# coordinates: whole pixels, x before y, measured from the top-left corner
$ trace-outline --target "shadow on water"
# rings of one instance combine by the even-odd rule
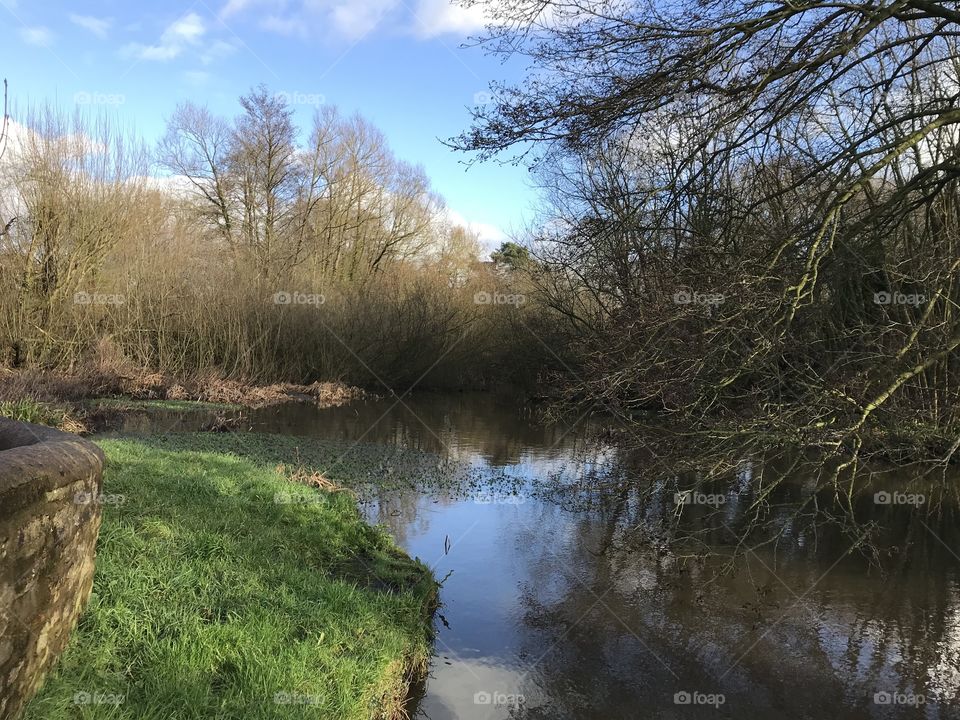
[[[598,426],[591,419],[574,427],[538,426],[509,399],[490,395],[464,394],[362,402],[323,411],[304,404],[257,411],[248,416],[254,430],[392,446],[435,454],[469,467],[482,480],[465,491],[451,487],[389,490],[369,493],[363,504],[370,520],[386,525],[410,553],[426,561],[444,582],[434,662],[419,714],[434,720],[681,718],[769,718],[808,719],[960,718],[960,522],[954,504],[929,514],[913,503],[878,501],[875,492],[894,494],[911,479],[891,472],[852,500],[862,527],[882,526],[880,549],[869,563],[849,527],[805,521],[794,509],[813,492],[821,509],[833,499],[804,474],[783,479],[769,505],[768,525],[777,528],[778,542],[748,547],[739,543],[770,472],[748,461],[723,483],[702,490],[725,498],[706,507],[688,497],[680,520],[695,542],[668,542],[683,479],[652,471],[622,483],[626,472],[614,449],[590,440]],[[152,417],[153,429],[192,429],[198,418]],[[600,494],[583,492],[599,481],[612,488]],[[504,475],[514,479],[510,493],[502,492]]]

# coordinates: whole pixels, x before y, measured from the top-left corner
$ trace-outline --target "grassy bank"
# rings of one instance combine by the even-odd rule
[[[28,399],[21,400],[0,400],[0,416],[11,418],[18,421],[51,426],[52,427],[61,427],[66,419],[66,410],[55,407],[45,403],[41,403]]]
[[[104,479],[104,510],[93,595],[67,650],[26,713],[29,720],[72,718],[251,718],[310,717],[366,720],[401,716],[410,679],[424,669],[430,650],[428,612],[436,587],[427,569],[401,552],[386,534],[363,523],[350,493],[323,491],[291,482],[276,469],[273,458],[252,449],[243,457],[228,452],[229,436],[187,434],[165,448],[134,437],[101,441],[109,462]]]

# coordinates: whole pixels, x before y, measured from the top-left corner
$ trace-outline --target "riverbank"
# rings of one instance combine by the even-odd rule
[[[68,717],[161,718],[245,717],[253,720],[297,716],[306,709],[314,716],[362,720],[402,718],[411,687],[424,675],[429,657],[436,584],[427,568],[401,551],[384,531],[364,523],[352,494],[330,483],[294,483],[314,476],[309,466],[281,467],[254,447],[241,457],[231,452],[224,435],[179,434],[164,447],[133,437],[99,440],[108,460],[102,498],[104,508],[93,595],[65,654],[28,709],[26,719],[39,720]]]
[[[575,426],[537,424],[527,408],[489,394],[419,394],[400,405],[387,398],[320,410],[305,402],[245,413],[243,432],[193,434],[210,412],[181,413],[179,404],[166,411],[137,412],[124,437],[156,451],[225,455],[225,462],[248,461],[269,472],[325,488],[347,487],[370,523],[382,524],[409,555],[426,559],[443,585],[436,648],[419,711],[428,716],[483,720],[507,716],[570,716],[591,720],[632,716],[642,706],[655,715],[674,713],[676,693],[723,694],[724,705],[704,712],[800,720],[812,717],[874,718],[878,693],[923,695],[926,712],[945,717],[957,707],[955,618],[960,588],[953,548],[960,546],[953,502],[937,501],[930,482],[924,488],[913,470],[873,480],[856,494],[850,516],[883,530],[877,545],[883,568],[867,562],[839,523],[813,522],[796,511],[823,478],[811,462],[796,467],[791,458],[750,456],[727,476],[706,484],[684,465],[637,465],[613,446],[617,436],[593,443],[605,420],[586,418]],[[779,532],[779,542],[741,544],[738,533],[754,525],[755,507],[770,506],[769,527]],[[83,714],[71,706],[57,717],[127,717],[125,708],[100,705]],[[279,717],[343,717],[338,711],[291,706]],[[826,487],[816,500],[825,520],[844,511]],[[186,718],[249,716],[233,705],[219,714],[204,706]],[[783,694],[795,677],[803,677],[808,693]],[[678,493],[693,488],[702,495],[678,508]],[[917,707],[901,705],[890,717],[912,719]],[[159,707],[154,717],[178,717]],[[847,656],[831,652],[837,648],[854,647]]]
[[[256,408],[296,401],[314,402],[321,407],[334,407],[357,399],[376,396],[360,388],[339,382],[315,382],[311,384],[275,383],[264,385],[225,378],[211,374],[180,378],[144,371],[121,371],[98,368],[72,373],[36,370],[10,370],[0,368],[0,401],[15,401],[27,398],[44,403],[76,403],[98,398],[123,398],[138,401],[199,402]]]
[[[290,403],[309,403],[321,408],[337,407],[359,399],[378,397],[374,393],[339,382],[316,382],[309,385],[286,383],[260,385],[212,376],[200,376],[179,379],[154,373],[90,369],[75,373],[34,370],[12,370],[0,368],[0,415],[23,421],[53,426],[82,436],[114,429],[125,412],[144,409],[193,410],[200,408],[228,411],[264,408]]]

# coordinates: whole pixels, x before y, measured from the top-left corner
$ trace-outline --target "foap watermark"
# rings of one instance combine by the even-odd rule
[[[926,704],[926,697],[921,694],[882,691],[874,694],[873,700],[876,705],[893,705],[917,707]]]
[[[925,504],[926,500],[925,495],[918,493],[908,493],[895,491],[893,492],[881,491],[874,494],[874,502],[878,505],[908,505],[919,506]]]
[[[681,705],[711,706],[717,709],[726,702],[725,695],[720,693],[705,693],[697,691],[681,691],[674,694],[674,704]]]
[[[480,305],[512,305],[518,307],[526,302],[526,297],[522,294],[512,294],[508,293],[480,291],[474,295],[474,303]]]
[[[687,490],[678,492],[674,494],[674,501],[677,506],[690,505],[703,505],[716,507],[724,504],[727,499],[725,495],[721,494],[709,494],[691,490]]]
[[[273,500],[275,504],[290,505],[318,504],[324,502],[323,497],[319,494],[279,492],[274,495]]]
[[[125,495],[119,494],[94,493],[86,492],[80,492],[75,494],[73,498],[74,504],[81,505],[122,505],[126,503],[127,499]]]
[[[686,288],[681,288],[673,294],[673,302],[678,305],[695,305],[718,306],[725,302],[725,296],[720,293],[703,293]]]
[[[498,707],[508,707],[519,708],[525,701],[524,696],[520,694],[495,691],[491,692],[487,691],[480,691],[474,694],[474,704],[479,705],[486,705]]]
[[[525,497],[518,495],[495,493],[480,493],[474,496],[474,500],[476,504],[512,504],[517,505],[522,504],[526,501]]]
[[[89,293],[85,291],[75,292],[73,299],[75,305],[124,305],[126,301],[125,295],[120,294]]]
[[[323,294],[307,293],[296,291],[279,291],[272,296],[274,305],[303,305],[319,307],[325,303],[325,297]]]
[[[278,691],[273,696],[273,702],[277,705],[319,705],[322,699],[318,696],[286,691]]]
[[[926,301],[925,295],[919,294],[906,294],[899,292],[895,292],[883,291],[874,293],[874,303],[880,305],[899,305],[918,306]]]
[[[85,705],[109,705],[118,706],[124,702],[125,696],[124,694],[82,691],[78,691],[73,696],[73,704],[78,706]]]
[[[326,99],[325,95],[318,93],[312,93],[294,90],[296,91],[280,91],[275,94],[275,98],[282,101],[288,105],[302,105],[320,107],[326,103]]]
[[[74,94],[74,103],[78,105],[107,105],[116,106],[125,104],[126,98],[124,94],[84,91],[81,91]]]
[[[492,93],[488,91],[479,91],[473,94],[473,102],[475,106],[485,105],[490,103],[493,101],[494,97]]]

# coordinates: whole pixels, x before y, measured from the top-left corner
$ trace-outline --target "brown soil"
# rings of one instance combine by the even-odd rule
[[[144,373],[125,375],[95,371],[71,374],[51,371],[13,371],[0,368],[0,400],[15,400],[28,397],[40,402],[56,403],[73,402],[100,397],[122,396],[134,399],[189,400],[238,405],[246,407],[261,407],[290,402],[310,402],[326,407],[341,405],[356,399],[376,396],[359,388],[336,382],[318,382],[308,385],[282,383],[263,386],[235,380],[227,380],[211,376],[186,379],[171,378],[158,373]]]

